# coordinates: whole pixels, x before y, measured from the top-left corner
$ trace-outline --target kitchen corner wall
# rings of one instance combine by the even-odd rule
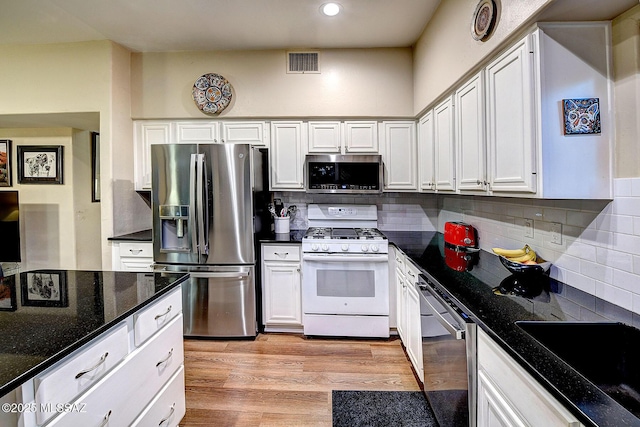
[[[470,224],[478,229],[480,248],[490,251],[492,247],[518,248],[528,243],[543,258],[553,263],[550,271],[551,277],[640,315],[640,178],[620,178],[614,180],[614,200],[547,200],[519,199],[473,196],[444,196],[439,199],[438,230],[442,230],[445,222],[459,220]],[[562,224],[562,244],[551,243],[551,223]],[[532,219],[534,223],[534,238],[525,238],[524,219]]]
[[[437,229],[438,213],[438,205],[436,196],[413,193],[383,193],[379,195],[366,196],[358,195],[308,194],[300,192],[275,192],[273,198],[280,198],[286,206],[295,205],[298,209],[298,213],[292,218],[291,229],[298,230],[303,230],[307,228],[307,205],[311,203],[350,204],[373,204],[378,206],[378,228],[383,231],[433,231]]]

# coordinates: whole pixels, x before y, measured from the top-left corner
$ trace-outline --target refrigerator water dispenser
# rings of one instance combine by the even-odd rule
[[[186,252],[190,251],[189,213],[189,206],[183,205],[161,205],[159,208],[159,216],[161,224],[161,251],[166,252],[176,252],[174,251]]]

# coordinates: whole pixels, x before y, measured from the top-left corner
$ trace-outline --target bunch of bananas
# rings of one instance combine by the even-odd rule
[[[500,256],[504,257],[511,261],[527,264],[535,264],[536,262],[537,256],[534,250],[527,245],[522,248],[518,249],[514,249],[492,248],[493,252]]]

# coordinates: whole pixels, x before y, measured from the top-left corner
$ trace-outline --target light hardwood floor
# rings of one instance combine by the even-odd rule
[[[416,391],[420,388],[398,338],[383,340],[306,338],[300,335],[278,334],[261,334],[253,341],[185,340],[185,360],[187,413],[179,426],[331,426],[331,390],[363,390]]]

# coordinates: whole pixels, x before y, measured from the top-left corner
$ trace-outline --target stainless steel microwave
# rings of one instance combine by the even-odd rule
[[[381,193],[383,186],[383,163],[380,155],[307,155],[305,161],[305,188],[308,193],[356,193],[360,194]]]

